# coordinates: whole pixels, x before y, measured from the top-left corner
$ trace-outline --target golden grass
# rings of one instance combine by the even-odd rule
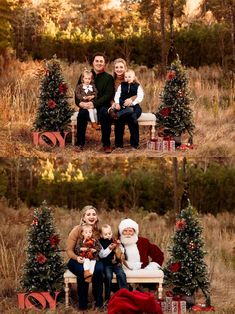
[[[205,242],[205,248],[208,253],[206,256],[211,284],[211,296],[213,305],[217,308],[215,313],[222,314],[230,314],[235,313],[234,295],[235,287],[235,259],[234,255],[235,239],[235,215],[230,213],[225,213],[215,216],[208,214],[200,217],[203,230],[203,235]],[[8,206],[6,202],[1,202],[0,207],[0,216],[1,220],[0,231],[0,312],[9,314],[14,313],[22,313],[17,308],[17,298],[16,294],[19,289],[19,281],[24,259],[24,253],[23,248],[26,243],[26,231],[32,220],[32,210],[22,205],[20,209],[16,210]],[[121,218],[129,217],[136,220],[140,224],[141,235],[148,237],[152,241],[159,245],[165,253],[166,259],[168,258],[167,248],[170,242],[170,238],[174,231],[174,214],[171,213],[164,216],[160,216],[155,213],[146,213],[141,210],[131,211],[123,213],[113,210],[108,212],[100,207],[100,221],[106,223],[110,223],[115,230]],[[61,249],[65,248],[66,239],[69,232],[80,219],[79,211],[75,210],[66,210],[62,208],[55,208],[54,211],[56,225],[61,235]],[[57,308],[57,313],[76,313],[75,309],[71,307],[67,312],[62,304]],[[197,295],[197,302],[204,302],[203,296],[199,292]],[[65,260],[67,260],[65,253],[64,255]]]
[[[0,155],[5,157],[14,156],[27,156],[46,157],[59,155],[63,157],[69,156],[72,158],[77,158],[77,153],[74,152],[74,148],[68,145],[64,151],[58,148],[45,149],[41,147],[39,148],[32,147],[31,132],[31,128],[34,120],[38,102],[40,81],[44,72],[44,67],[43,62],[29,61],[23,63],[17,60],[12,60],[8,68],[0,78],[0,83],[2,87],[0,93],[0,110],[1,114],[0,123],[1,127],[0,132]],[[191,105],[193,110],[194,120],[196,126],[194,138],[197,148],[184,153],[178,151],[172,155],[205,156],[215,157],[222,156],[235,156],[235,112],[233,82],[232,78],[225,81],[221,68],[205,66],[196,70],[192,68],[187,69],[190,88],[192,92],[192,101]],[[142,104],[143,111],[156,112],[160,102],[159,95],[163,88],[165,81],[157,75],[156,69],[152,70],[142,66],[136,66],[136,72],[145,90],[145,98]],[[73,101],[74,90],[78,77],[84,65],[76,63],[69,64],[62,62],[62,68],[65,80],[68,84],[68,95],[71,106],[75,106]],[[84,155],[100,155],[97,151],[100,147],[100,132],[90,130],[87,135],[88,141]],[[140,128],[141,138],[140,142],[141,150],[135,153],[136,155],[161,156],[165,154],[148,151],[146,149],[146,144],[149,134],[148,128]],[[129,142],[129,132],[126,132],[125,143]],[[122,153],[132,154],[127,145],[127,150]],[[110,64],[107,71],[112,72]],[[184,141],[187,142],[187,136],[184,136]],[[112,144],[114,141],[114,137],[112,132]]]

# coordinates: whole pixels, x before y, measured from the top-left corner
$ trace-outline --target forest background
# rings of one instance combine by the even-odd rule
[[[172,42],[173,36],[176,50],[183,64],[194,67],[206,65],[218,64],[229,69],[234,59],[235,11],[232,0],[154,0],[93,0],[89,1],[73,0],[0,0],[0,6],[1,21],[0,26],[0,51],[4,56],[10,48],[14,50],[15,57],[25,61],[29,56],[35,59],[49,58],[55,54],[60,58],[71,62],[75,61],[84,62],[96,51],[106,51],[111,61],[118,57],[124,57],[128,62],[132,61],[139,65],[143,64],[151,67],[157,64],[165,65],[168,51]]]
[[[207,159],[203,158],[192,159],[180,158],[160,158],[130,157],[128,158],[81,158],[71,161],[58,158],[45,159],[29,158],[20,158],[16,159],[4,158],[0,159],[0,197],[7,199],[10,205],[17,208],[24,202],[29,206],[38,206],[45,200],[50,204],[67,208],[68,212],[72,208],[81,208],[87,204],[87,200],[98,208],[109,211],[113,209],[121,211],[142,209],[147,212],[154,212],[161,216],[174,210],[178,211],[181,207],[181,200],[183,194],[186,189],[192,205],[201,213],[210,213],[215,215],[222,212],[229,212],[234,213],[235,205],[235,167],[234,158]]]

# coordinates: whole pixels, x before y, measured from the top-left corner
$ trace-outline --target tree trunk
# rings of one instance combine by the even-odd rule
[[[162,75],[165,75],[166,69],[166,46],[165,29],[165,0],[160,0],[160,18],[161,36],[161,71],[160,71]]]
[[[231,33],[232,49],[232,60],[235,60],[235,8],[231,0],[230,11],[231,27]]]
[[[178,162],[177,157],[173,157],[173,172],[174,188],[174,211],[177,212],[178,210]]]
[[[173,27],[174,17],[174,0],[171,0],[170,3],[169,11],[170,21],[170,47],[168,52],[168,56],[167,59],[168,65],[170,65],[176,57],[176,54],[174,40],[174,31]]]
[[[182,209],[186,208],[189,204],[189,188],[187,172],[186,165],[187,167],[187,162],[186,157],[184,157],[182,163],[183,180],[184,186],[183,195],[182,193],[180,208]]]

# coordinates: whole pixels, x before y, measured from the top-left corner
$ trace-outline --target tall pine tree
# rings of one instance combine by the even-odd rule
[[[64,81],[62,74],[61,67],[59,61],[55,58],[54,58],[47,62],[44,76],[41,82],[40,91],[40,95],[39,106],[34,124],[35,130],[40,131],[64,131],[67,125],[70,121],[71,116],[73,112],[68,103],[66,94],[67,92],[67,87]]]
[[[201,235],[202,231],[196,211],[189,203],[186,209],[183,209],[178,216],[175,226],[175,233],[172,238],[172,242],[169,248],[170,255],[171,255],[164,268],[164,280],[166,285],[172,288],[173,294],[178,295],[186,295],[190,296],[200,289],[205,296],[207,305],[210,306],[210,293],[209,291],[210,285],[208,277],[207,265],[204,261],[205,252],[203,249],[204,243]]]
[[[34,209],[33,219],[28,234],[28,241],[26,261],[24,267],[22,283],[23,288],[27,291],[45,291],[54,292],[61,289],[63,285],[63,275],[65,268],[58,246],[60,240],[55,228],[51,209],[44,203],[38,208]]]
[[[186,76],[185,71],[178,57],[171,65],[167,72],[165,86],[163,90],[160,95],[161,103],[156,114],[156,118],[158,126],[164,126],[165,130],[164,129],[165,133],[170,134],[174,136],[181,136],[183,132],[188,132],[190,137],[188,142],[192,143],[193,139],[193,134],[194,126],[193,122],[192,111],[190,107],[189,108],[190,101],[188,85],[188,80]]]

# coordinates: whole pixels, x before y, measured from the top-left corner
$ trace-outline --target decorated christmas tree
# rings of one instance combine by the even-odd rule
[[[60,240],[55,228],[51,209],[44,203],[38,208],[34,209],[33,219],[28,234],[28,241],[26,261],[24,267],[22,282],[23,288],[27,291],[45,291],[54,292],[61,289],[63,282],[63,275],[65,268],[58,246]]]
[[[193,139],[193,134],[194,126],[193,122],[192,111],[189,105],[191,100],[189,96],[188,80],[186,76],[185,71],[178,57],[171,65],[167,72],[165,86],[163,90],[160,95],[161,102],[156,115],[157,124],[164,127],[164,131],[167,135],[180,136],[187,131],[190,137],[188,142],[192,143]]]
[[[201,235],[202,231],[196,211],[189,203],[185,210],[183,208],[177,218],[175,226],[175,233],[172,238],[172,242],[169,248],[170,257],[164,269],[165,278],[164,279],[167,286],[171,287],[174,295],[193,296],[195,292],[201,289],[206,299],[206,305],[210,307],[210,293],[209,291],[210,285],[208,277],[207,265],[204,261],[205,252],[203,249],[204,243]]]
[[[71,116],[73,112],[68,103],[67,90],[67,86],[64,81],[62,74],[61,67],[59,62],[55,57],[46,63],[45,74],[41,82],[40,89],[39,105],[36,117],[34,124],[34,129],[37,131],[64,131],[67,125],[70,121]]]

